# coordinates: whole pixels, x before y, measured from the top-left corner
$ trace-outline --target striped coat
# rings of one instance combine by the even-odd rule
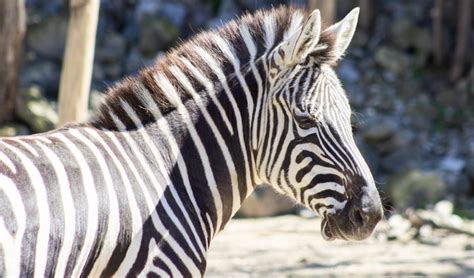
[[[319,10],[310,14],[302,10],[283,7],[246,16],[215,31],[200,34],[136,76],[127,78],[110,89],[94,120],[83,124],[73,124],[48,133],[0,140],[0,274],[7,276],[163,276],[203,276],[206,265],[206,253],[213,237],[223,228],[257,184],[268,183],[323,216],[323,234],[326,239],[361,239],[368,236],[381,216],[380,200],[368,167],[354,143],[350,126],[350,107],[332,67],[344,52],[354,32],[358,10],[352,12],[339,23],[321,31]]]

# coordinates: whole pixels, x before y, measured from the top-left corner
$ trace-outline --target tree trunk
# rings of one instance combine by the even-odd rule
[[[456,47],[454,55],[454,59],[453,64],[451,71],[451,80],[455,81],[461,77],[465,63],[472,54],[472,47],[471,49],[471,53],[468,53],[471,27],[472,0],[460,0],[458,3],[459,7],[458,12],[458,19]]]
[[[323,22],[327,24],[328,26],[334,23],[334,22],[336,15],[336,0],[309,0],[308,5],[310,10],[319,9],[321,14],[321,18]]]
[[[436,66],[441,66],[443,62],[444,58],[444,53],[443,38],[444,40],[443,31],[443,0],[436,0],[435,5],[432,11],[433,27],[434,58]]]
[[[59,127],[69,122],[74,122],[83,121],[87,119],[89,93],[92,74],[95,45],[97,23],[98,21],[100,0],[70,0],[70,18],[60,83],[59,100],[58,110],[59,114]]]
[[[373,0],[361,0],[359,1],[360,9],[359,24],[363,30],[367,32],[371,32],[374,28],[375,24],[377,8],[377,1]]]
[[[0,3],[0,124],[12,119],[16,94],[18,89],[18,76],[20,65],[20,55],[22,47],[22,42],[25,31],[25,12],[23,0],[1,0]]]

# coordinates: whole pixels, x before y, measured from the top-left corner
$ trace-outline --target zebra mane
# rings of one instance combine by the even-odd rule
[[[306,9],[291,7],[282,6],[268,10],[260,10],[252,14],[248,13],[238,19],[234,20],[215,30],[202,32],[168,52],[164,58],[157,60],[152,66],[142,69],[137,76],[127,77],[108,89],[105,97],[96,114],[95,118],[90,123],[94,126],[110,130],[117,130],[116,123],[112,120],[111,112],[116,115],[122,115],[127,113],[124,108],[124,101],[128,108],[132,108],[144,125],[155,120],[149,110],[144,107],[142,100],[137,92],[141,90],[148,90],[151,96],[148,100],[153,100],[163,115],[167,114],[175,108],[167,93],[162,90],[163,86],[157,84],[157,76],[164,78],[174,87],[177,95],[184,104],[190,97],[184,88],[177,81],[172,72],[173,68],[181,70],[191,83],[196,92],[202,94],[206,92],[204,87],[183,63],[183,58],[187,60],[205,76],[211,80],[215,80],[214,76],[198,49],[203,50],[218,62],[227,79],[231,80],[234,76],[232,63],[226,59],[226,54],[219,47],[219,43],[223,41],[233,48],[233,52],[239,58],[241,70],[248,67],[248,62],[252,59],[256,60],[264,54],[269,52],[285,38],[300,27],[309,14]],[[320,64],[331,60],[334,40],[331,34],[322,32],[320,36],[319,45],[323,46],[311,54],[312,58],[316,59]],[[254,54],[249,52],[246,40],[242,35],[242,29],[247,30],[253,41],[255,48]],[[134,129],[135,125],[129,117],[120,117],[127,129]],[[268,34],[265,30],[271,30]]]

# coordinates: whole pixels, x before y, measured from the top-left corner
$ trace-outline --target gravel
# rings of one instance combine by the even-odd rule
[[[440,234],[441,240],[438,246],[423,244],[418,241],[403,242],[386,240],[387,222],[381,222],[370,239],[360,242],[347,242],[338,240],[330,242],[324,241],[320,234],[320,219],[306,219],[295,216],[283,216],[270,218],[252,219],[236,219],[231,221],[223,232],[215,240],[211,246],[208,258],[208,268],[206,277],[309,277],[330,276],[343,277],[420,276],[439,277],[443,276],[470,277],[474,276],[474,252],[472,248],[472,239],[465,235],[453,234]]]

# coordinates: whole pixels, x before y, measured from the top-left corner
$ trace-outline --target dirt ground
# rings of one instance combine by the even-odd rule
[[[311,277],[320,276],[346,277],[417,276],[440,277],[474,277],[474,238],[463,235],[453,234],[445,235],[437,246],[422,244],[413,240],[406,243],[398,241],[387,241],[383,231],[384,223],[380,224],[371,238],[362,242],[347,242],[339,240],[328,242],[324,241],[320,234],[320,219],[307,219],[295,216],[283,216],[270,218],[252,219],[235,219],[230,222],[225,229],[212,243],[208,259],[208,268],[206,277]]]

